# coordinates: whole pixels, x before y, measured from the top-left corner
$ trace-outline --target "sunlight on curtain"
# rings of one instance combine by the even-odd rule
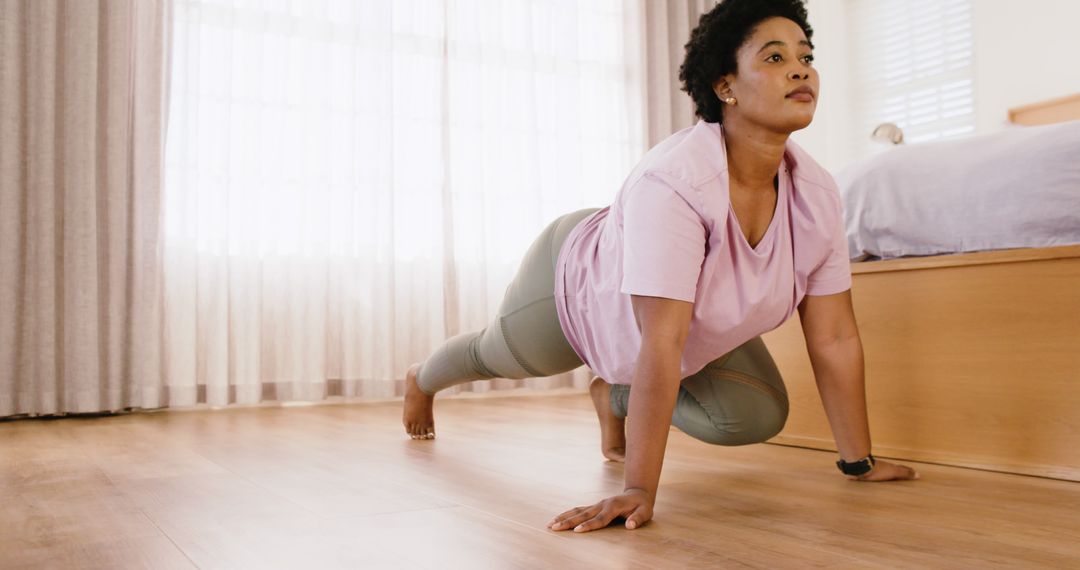
[[[644,151],[639,43],[640,3],[623,1],[491,0],[176,0],[166,159],[166,307],[168,383],[173,405],[251,403],[267,399],[320,399],[335,395],[379,398],[400,396],[406,364],[424,358],[448,336],[488,326],[525,250],[546,224],[567,211],[610,204],[625,177]],[[480,381],[452,388],[446,393],[520,387],[584,386],[583,369],[550,379]]]

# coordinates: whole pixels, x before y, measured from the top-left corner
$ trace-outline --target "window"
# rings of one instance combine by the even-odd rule
[[[852,72],[856,106],[853,122],[859,155],[869,154],[876,145],[868,139],[875,126],[885,122],[896,123],[903,131],[906,144],[971,134],[975,128],[972,49],[972,21],[970,0],[850,0]]]
[[[520,0],[177,0],[166,165],[166,243],[221,255],[332,255],[404,259],[441,257],[448,232],[455,232],[456,258],[516,264],[540,224],[570,210],[610,200],[643,150],[643,132],[633,110],[641,107],[639,62],[627,47],[638,13],[622,1]]]

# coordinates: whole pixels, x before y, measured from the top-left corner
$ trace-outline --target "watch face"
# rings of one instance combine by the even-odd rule
[[[872,469],[872,465],[870,464],[869,460],[863,460],[863,461],[852,464],[850,466],[852,474],[856,475],[860,475],[864,474],[868,472]]]

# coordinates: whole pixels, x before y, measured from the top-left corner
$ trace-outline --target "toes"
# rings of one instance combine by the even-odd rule
[[[420,424],[409,424],[406,431],[412,439],[426,440],[426,439],[435,439],[435,433],[432,426],[423,426]]]

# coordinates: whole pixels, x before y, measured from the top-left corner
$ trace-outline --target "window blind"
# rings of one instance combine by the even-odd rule
[[[884,122],[896,123],[903,131],[906,144],[971,134],[975,128],[973,84],[973,53],[971,0],[849,0],[851,9],[853,84],[856,97],[854,126],[860,154],[869,154],[875,145],[869,138],[874,127]]]

